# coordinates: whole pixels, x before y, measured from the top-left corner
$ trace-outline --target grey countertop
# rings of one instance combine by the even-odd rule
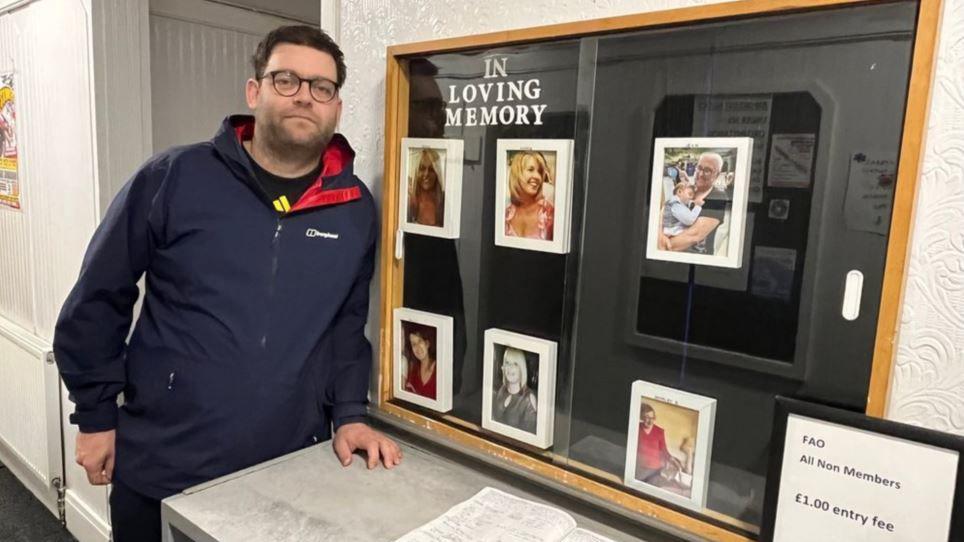
[[[340,466],[328,441],[190,489],[164,500],[162,506],[165,542],[315,541],[353,542],[393,541],[409,531],[430,521],[487,486],[494,487],[524,498],[549,504],[569,512],[580,526],[618,541],[642,540],[657,542],[668,540],[624,519],[602,513],[574,500],[469,459],[464,459],[404,433],[392,434],[402,444],[403,463],[391,471],[381,468],[366,470],[364,458],[358,455],[349,467]]]

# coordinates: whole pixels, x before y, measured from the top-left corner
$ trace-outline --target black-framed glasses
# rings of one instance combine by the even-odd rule
[[[322,103],[329,103],[337,97],[338,93],[338,88],[335,82],[325,78],[308,79],[304,79],[292,72],[285,70],[280,70],[267,73],[262,78],[271,78],[273,86],[276,92],[282,96],[289,97],[293,96],[299,92],[302,84],[306,82],[309,84],[309,90],[312,97],[315,101]]]

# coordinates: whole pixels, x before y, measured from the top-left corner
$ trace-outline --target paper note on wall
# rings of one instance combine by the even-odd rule
[[[772,139],[767,182],[768,186],[777,187],[808,188],[811,183],[812,167],[816,137],[812,134],[774,134]]]
[[[894,191],[896,182],[897,156],[895,152],[856,152],[851,155],[844,212],[845,223],[850,230],[863,231],[886,235],[889,229]]]
[[[806,417],[792,414],[788,417],[773,542],[847,541],[882,542],[948,541],[959,456],[957,452]]]

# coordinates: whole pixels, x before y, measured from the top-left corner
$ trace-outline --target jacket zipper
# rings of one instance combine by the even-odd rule
[[[272,252],[271,271],[268,288],[268,307],[269,311],[265,311],[267,316],[270,311],[270,307],[273,299],[278,268],[280,237],[283,227],[282,219],[279,215],[276,219],[276,226],[272,240]],[[270,324],[270,316],[265,322],[264,332],[260,342],[262,349],[266,349],[268,329]]]

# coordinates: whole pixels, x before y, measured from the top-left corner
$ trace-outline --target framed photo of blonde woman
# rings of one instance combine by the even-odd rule
[[[549,139],[541,140],[517,139],[500,139],[497,143],[497,183],[495,213],[495,245],[521,249],[566,254],[569,250],[569,233],[570,225],[573,141]]]
[[[458,238],[460,233],[463,141],[446,139],[404,138],[402,142],[399,192],[399,228],[406,232],[442,238]]]
[[[483,428],[542,449],[552,446],[557,344],[554,342],[499,329],[488,329],[485,333],[483,392]]]

